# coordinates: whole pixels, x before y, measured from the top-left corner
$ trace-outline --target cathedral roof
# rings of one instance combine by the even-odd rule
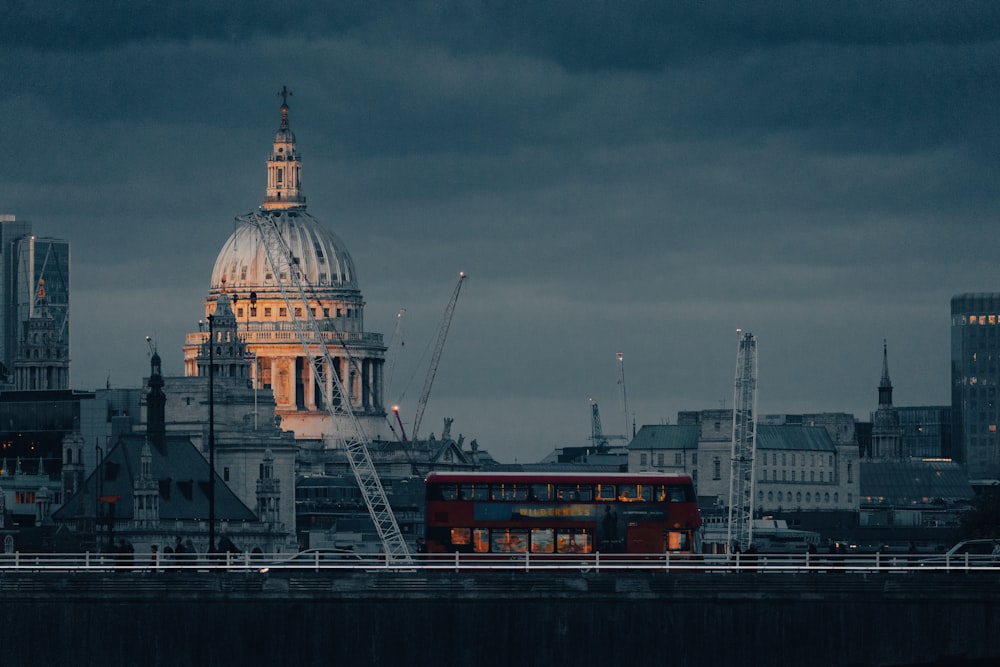
[[[353,261],[343,241],[306,211],[306,200],[301,187],[301,157],[296,147],[294,134],[290,128],[288,98],[292,93],[283,87],[280,125],[273,142],[272,152],[267,162],[267,184],[265,198],[258,212],[236,218],[238,226],[219,253],[212,273],[211,290],[217,294],[224,289],[239,291],[274,291],[278,289],[258,227],[253,224],[257,216],[267,216],[274,221],[296,264],[302,281],[314,290],[358,290]],[[287,275],[278,279],[287,286],[293,285]]]
[[[302,208],[297,209],[263,212],[260,214],[273,217],[282,236],[288,244],[293,256],[297,258],[302,280],[313,288],[358,289],[353,261],[343,241]],[[225,243],[217,258],[212,274],[211,291],[221,291],[224,279],[227,290],[277,289],[278,285],[268,262],[260,231],[248,222],[247,218],[240,218],[241,224]],[[286,275],[281,281],[287,286],[291,284]]]

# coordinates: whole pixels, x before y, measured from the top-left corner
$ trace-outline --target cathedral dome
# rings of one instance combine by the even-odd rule
[[[303,283],[311,288],[324,290],[333,289],[358,290],[353,261],[345,244],[337,235],[327,229],[303,208],[266,211],[259,214],[272,217],[276,222],[282,238],[286,240],[293,255],[297,259]],[[241,218],[242,222],[226,242],[218,256],[212,273],[211,291],[222,290],[223,284],[227,290],[258,290],[277,289],[278,285],[272,273],[259,230]],[[292,284],[286,275],[281,281],[287,286]]]

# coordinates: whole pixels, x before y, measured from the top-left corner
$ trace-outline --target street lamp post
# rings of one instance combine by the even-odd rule
[[[208,437],[209,457],[209,483],[208,487],[209,505],[209,528],[208,532],[209,538],[208,553],[214,552],[216,547],[215,540],[215,463],[214,404],[214,315],[208,315],[209,337],[209,433]]]

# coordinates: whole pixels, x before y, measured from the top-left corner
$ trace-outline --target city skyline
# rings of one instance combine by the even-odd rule
[[[1000,136],[996,131],[1000,11],[988,3],[880,5],[853,11],[775,3],[734,9],[727,3],[604,6],[569,3],[494,8],[472,3],[307,6],[273,17],[271,5],[252,2],[228,13],[205,6],[183,16],[151,5],[126,15],[112,2],[52,15],[33,7],[10,13],[3,118],[15,138],[1,167],[0,212],[31,222],[35,234],[66,239],[73,245],[71,387],[138,386],[148,371],[147,335],[155,337],[166,375],[182,375],[183,334],[196,329],[216,257],[240,216],[261,204],[282,86],[287,86],[309,211],[344,240],[356,264],[368,329],[391,341],[401,307],[404,345],[386,399],[411,420],[441,318],[460,271],[467,273],[421,430],[440,434],[442,417],[501,460],[538,460],[556,446],[585,444],[590,433],[590,397],[598,401],[606,434],[625,430],[617,352],[623,352],[628,406],[638,425],[674,421],[677,412],[731,405],[739,327],[759,340],[759,413],[843,411],[865,420],[876,408],[884,338],[897,406],[949,405],[950,299],[958,293],[999,291],[992,227],[999,214]]]

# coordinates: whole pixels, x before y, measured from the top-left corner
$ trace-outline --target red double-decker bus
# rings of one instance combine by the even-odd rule
[[[691,476],[675,474],[575,473],[431,473],[426,477],[425,538],[427,552],[566,554],[611,553],[699,553],[701,548],[701,521]]]

